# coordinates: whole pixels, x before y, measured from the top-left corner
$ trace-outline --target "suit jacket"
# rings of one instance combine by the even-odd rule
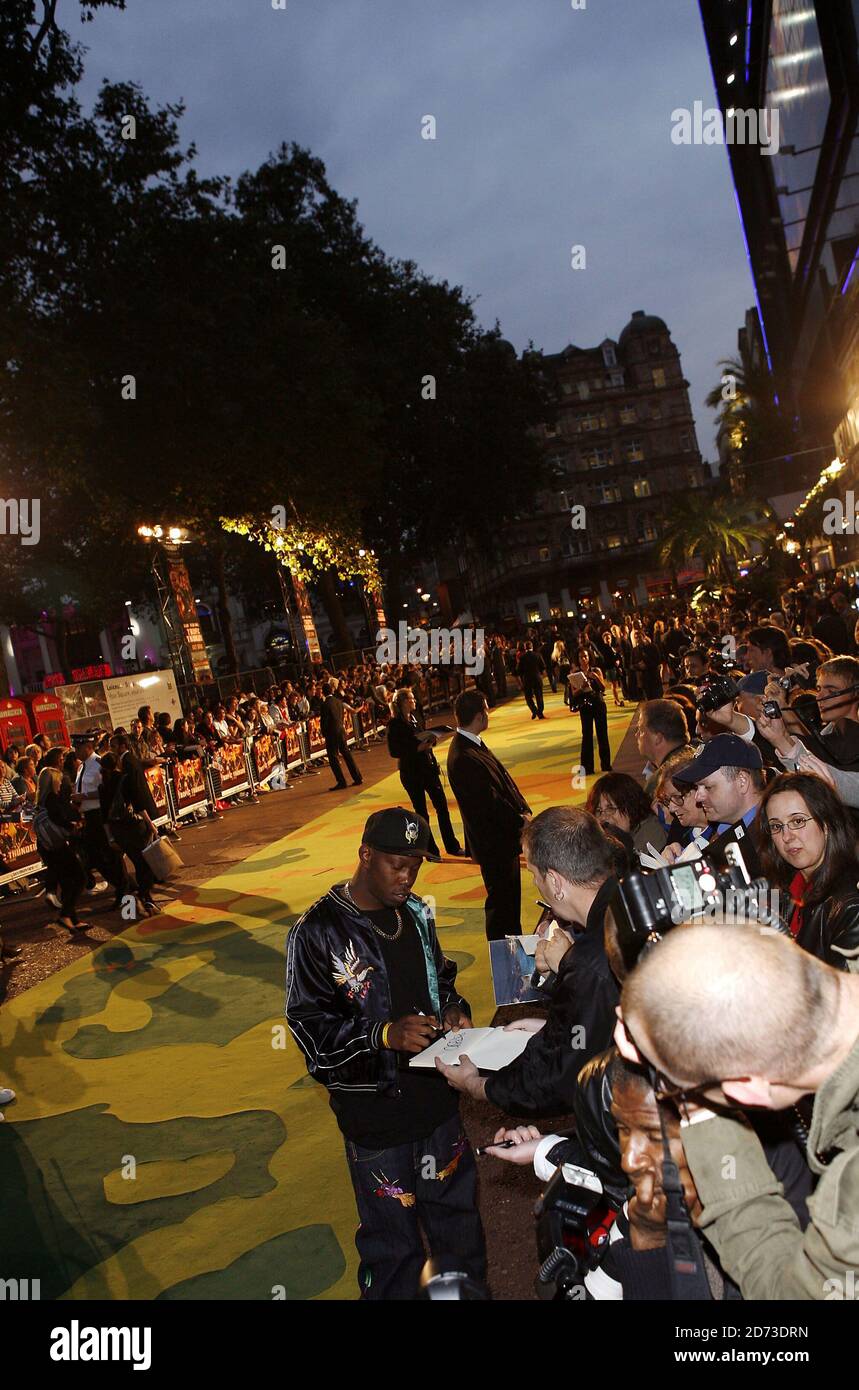
[[[509,773],[485,745],[479,746],[457,732],[448,751],[447,770],[449,783],[458,803],[470,852],[480,864],[504,859],[519,853],[524,816],[531,810]]]

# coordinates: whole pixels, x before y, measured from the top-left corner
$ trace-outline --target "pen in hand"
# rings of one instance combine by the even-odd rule
[[[509,1140],[500,1141],[496,1143],[480,1147],[475,1147],[474,1152],[475,1156],[483,1156],[488,1153],[490,1149],[502,1149],[514,1147],[518,1141]]]

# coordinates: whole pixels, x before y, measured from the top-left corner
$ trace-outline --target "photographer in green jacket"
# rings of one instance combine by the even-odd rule
[[[696,1221],[718,1252],[723,1269],[737,1283],[745,1299],[855,1299],[859,1251],[859,976],[832,969],[785,938],[753,926],[705,926],[676,930],[645,954],[625,982],[615,1037],[623,1056],[655,1068],[657,1098],[673,1100],[680,1111],[684,1149],[703,1209]],[[789,1109],[809,1093],[815,1096],[806,1159],[819,1180],[808,1204],[812,1222],[803,1234],[754,1132],[736,1108]]]

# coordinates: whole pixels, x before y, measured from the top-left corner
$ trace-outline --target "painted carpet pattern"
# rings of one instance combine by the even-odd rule
[[[41,1298],[224,1299],[356,1298],[355,1209],[340,1139],[323,1088],[310,1080],[283,1021],[285,939],[291,923],[335,881],[351,872],[364,821],[372,809],[406,802],[396,773],[176,900],[163,915],[140,924],[0,1009],[0,1081],[18,1093],[0,1130],[0,1278],[39,1279]],[[570,785],[578,755],[579,722],[549,695],[545,723],[533,723],[522,700],[494,713],[488,741],[512,772],[535,813],[550,804],[581,802],[586,792]],[[492,1013],[480,874],[474,864],[453,862],[423,867],[415,888],[434,899],[443,949],[459,964],[462,989],[481,1025]],[[633,709],[609,713],[612,750],[623,740]],[[523,920],[528,923],[534,885],[523,876]]]

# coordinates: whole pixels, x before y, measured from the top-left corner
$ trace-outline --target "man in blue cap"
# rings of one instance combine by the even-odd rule
[[[434,1070],[409,1070],[409,1057],[424,1050],[443,1030],[471,1028],[470,1008],[455,990],[457,966],[442,953],[429,903],[411,890],[425,858],[436,862],[428,822],[412,810],[399,807],[374,812],[366,822],[355,871],[346,882],[336,884],[295,923],[288,938],[286,1017],[312,1077],[328,1088],[331,1107],[342,1132],[360,1219],[356,1242],[360,1258],[359,1281],[363,1300],[414,1299],[425,1258],[424,1235],[434,1259],[454,1258],[472,1279],[482,1282],[485,1275],[484,1235],[477,1207],[475,1161],[459,1116],[457,1095]]]
[[[766,783],[766,776],[760,751],[755,745],[734,734],[719,734],[704,745],[698,756],[672,774],[675,784],[695,787],[695,804],[702,809],[709,823],[709,833],[705,832],[711,850],[717,852],[729,841],[739,842],[751,877],[760,877],[760,866],[754,843],[754,831]]]

